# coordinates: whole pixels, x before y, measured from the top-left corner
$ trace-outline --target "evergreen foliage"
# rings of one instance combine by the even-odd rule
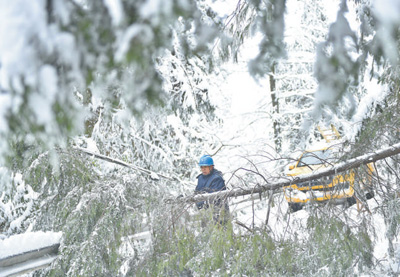
[[[221,18],[210,3],[203,1],[117,1],[113,8],[108,1],[72,1],[50,0],[29,2],[24,10],[38,10],[36,21],[22,20],[21,26],[8,19],[7,14],[22,5],[0,3],[0,36],[7,29],[14,33],[0,48],[0,102],[1,163],[9,168],[0,168],[0,239],[28,231],[61,231],[63,235],[59,257],[51,267],[34,272],[34,276],[290,276],[346,276],[366,273],[380,266],[373,253],[381,230],[375,229],[374,219],[381,218],[387,231],[381,239],[387,240],[390,257],[396,257],[396,242],[400,229],[398,156],[374,164],[375,172],[371,178],[360,168],[356,173],[359,183],[368,182],[375,194],[374,203],[360,196],[357,205],[363,205],[356,217],[350,214],[354,209],[327,204],[306,206],[298,215],[289,213],[282,197],[261,195],[257,206],[253,199],[246,211],[232,210],[233,219],[225,226],[212,223],[212,210],[198,211],[191,205],[173,205],[165,200],[192,193],[197,172],[196,160],[206,151],[216,154],[221,150],[220,131],[224,123],[214,97],[225,77],[221,66],[229,59],[237,61],[247,37],[262,33],[258,51],[248,65],[252,76],[260,79],[269,74],[273,96],[269,112],[274,122],[275,138],[268,138],[279,152],[277,156],[268,153],[266,143],[252,145],[253,156],[243,157],[250,169],[235,160],[231,167],[240,186],[255,187],[281,176],[289,154],[318,140],[311,129],[321,121],[329,121],[345,132],[357,125],[358,132],[350,132],[342,158],[355,157],[398,142],[399,126],[398,20],[386,20],[373,11],[369,1],[357,1],[361,36],[351,29],[346,16],[348,10],[347,1],[341,1],[336,20],[329,28],[323,9],[324,1],[301,1],[300,25],[311,25],[304,40],[285,34],[285,13],[294,2],[282,0],[238,2],[230,16]],[[96,159],[79,151],[78,146],[144,169],[140,171]],[[371,78],[385,87],[381,97],[369,97],[374,100],[364,104]],[[250,210],[253,222],[240,225],[234,218]],[[300,126],[309,119],[308,138]],[[313,70],[311,55],[317,53],[316,65]],[[137,239],[137,234],[147,234],[148,239]],[[256,223],[257,212],[263,223]],[[385,47],[384,38],[389,39],[389,47]],[[12,52],[10,45],[18,46]],[[241,169],[246,172],[235,175]]]

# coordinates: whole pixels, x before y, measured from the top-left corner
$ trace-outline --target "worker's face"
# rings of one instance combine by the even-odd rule
[[[203,175],[207,175],[210,174],[211,170],[212,170],[212,166],[201,166],[201,171]]]

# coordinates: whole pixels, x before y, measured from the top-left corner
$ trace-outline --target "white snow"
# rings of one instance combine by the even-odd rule
[[[37,232],[29,232],[12,236],[6,239],[0,240],[0,259],[1,259],[22,253],[27,252],[60,243],[62,235],[62,232],[45,232],[39,231]]]
[[[143,24],[133,24],[127,28],[125,32],[119,35],[118,42],[118,48],[115,54],[115,59],[118,61],[122,61],[125,55],[129,49],[131,40],[138,36],[142,35],[145,39],[146,41],[144,42],[150,42],[153,38],[153,34],[150,28],[147,26]]]
[[[11,107],[11,98],[9,94],[4,93],[0,92],[0,133],[2,133],[8,131],[8,124],[5,116],[7,112]],[[0,90],[1,88],[1,80],[0,82]],[[1,73],[1,66],[0,68],[0,75]]]
[[[398,64],[398,59],[399,55],[397,45],[397,39],[393,35],[400,23],[400,0],[374,0],[373,3],[373,7],[371,10],[378,19],[379,28],[377,34],[381,45],[385,56],[394,64]]]
[[[154,25],[158,25],[160,21],[160,18],[161,14],[171,14],[172,8],[172,1],[170,0],[147,0],[141,5],[140,10],[141,17],[151,20]]]
[[[39,38],[40,48],[47,54],[58,51],[60,61],[69,62],[74,69],[79,67],[79,55],[75,55],[75,40],[70,34],[57,33],[53,27],[46,27],[45,0],[31,1],[12,1],[0,0],[0,57],[0,88],[8,89],[12,86],[18,91],[23,91],[19,76],[27,77],[27,83],[38,88],[30,96],[30,106],[37,116],[38,123],[44,124],[53,120],[52,105],[58,92],[58,79],[56,69],[49,65],[38,65],[35,54],[37,50],[30,40],[33,36]],[[265,99],[270,97],[267,81],[258,83],[250,76],[246,67],[240,62],[237,66],[229,65],[230,72],[221,88],[223,95],[212,93],[210,97],[215,97],[216,101],[230,99],[220,106],[218,112],[225,121],[224,129],[220,130],[221,140],[225,145],[241,146],[242,151],[248,144],[254,149],[257,142],[267,138],[271,128],[272,117],[265,107],[271,103]],[[62,232],[28,232],[0,240],[0,259],[6,257],[40,248],[60,242],[62,236]],[[400,23],[400,1],[392,0],[375,0],[373,11],[383,25],[380,39],[392,46],[385,54],[394,61],[398,56],[396,42],[391,38],[388,26]],[[115,54],[116,61],[121,61],[128,50],[132,39],[139,36],[144,36],[149,44],[154,37],[152,31],[148,26],[133,24],[118,36],[118,50]],[[384,97],[387,89],[379,85],[376,79],[365,83],[367,95],[361,99],[357,112],[350,123],[359,123],[367,114],[372,104]],[[169,14],[173,1],[147,0],[140,9],[142,17],[150,19],[153,24],[159,23],[159,13]],[[252,204],[246,203],[233,207],[239,219],[247,225],[262,224],[265,220],[266,209],[258,200],[259,209],[253,218]],[[377,227],[385,225],[382,217],[375,215],[373,222],[379,232],[373,256],[378,259],[387,259],[387,241],[384,230]],[[7,109],[18,107],[20,102],[17,95],[13,100],[8,93],[0,94],[0,132],[9,131],[5,117]],[[239,148],[229,148],[229,155],[223,148],[216,160],[223,171],[238,165]],[[120,24],[124,17],[121,0],[103,0],[115,25]],[[271,212],[271,225],[283,234],[288,221],[282,222],[280,217],[287,212],[277,205]],[[245,52],[240,54],[240,61],[252,59],[257,52],[254,41],[248,41]],[[63,0],[54,1],[56,11],[65,25],[69,22],[69,15],[63,7]],[[338,9],[338,1],[326,1],[329,22],[334,22]],[[226,8],[226,2],[213,1],[214,8],[223,19],[233,11]],[[306,210],[302,210],[292,216],[290,223],[296,225],[304,224],[308,215]],[[30,212],[32,203],[29,203],[25,213],[11,223],[11,229],[18,228]],[[173,128],[183,128],[178,117],[170,116],[166,119]],[[99,153],[95,140],[88,138],[86,142],[88,151]],[[334,94],[327,88],[319,96],[325,101],[333,101]],[[21,176],[15,175],[16,189],[21,193],[25,190]],[[0,208],[4,209],[5,214],[11,216],[11,204],[0,202]],[[356,29],[355,20],[347,14],[351,31]],[[354,221],[358,214],[353,206],[348,212]],[[148,238],[149,232],[144,232],[136,235],[133,239]],[[186,100],[188,106],[194,106],[195,102],[191,94]],[[301,16],[293,16],[288,24],[295,24]],[[34,192],[28,189],[27,198],[35,199]],[[27,16],[33,17],[36,25],[24,20]],[[192,116],[192,123],[201,122],[201,118]],[[182,136],[182,144],[185,148],[189,142]],[[255,116],[255,111],[266,114],[264,117]],[[352,126],[349,132],[355,134],[357,129]],[[396,263],[388,260],[394,271]],[[342,17],[342,25],[338,26],[341,30],[346,23]],[[128,117],[127,113],[120,113],[121,118]],[[151,178],[158,179],[157,174],[151,173]],[[286,112],[299,113],[298,109]],[[293,28],[292,34],[301,29]],[[266,148],[266,144],[263,140],[261,145]],[[179,137],[182,132],[176,132]],[[77,208],[81,208],[81,201]],[[229,3],[238,3],[234,0]]]
[[[398,0],[374,0],[373,3],[373,7],[372,12],[377,16],[378,16],[380,21],[387,23],[400,23],[400,16],[399,18],[400,10],[400,1]]]
[[[122,21],[123,17],[123,12],[122,5],[120,0],[104,0],[104,2],[109,11],[110,15],[111,15],[112,21],[114,25],[117,25]]]
[[[378,103],[384,99],[390,91],[388,87],[379,83],[379,81],[375,78],[369,78],[367,71],[364,80],[364,86],[366,89],[366,94],[361,100],[359,104],[356,112],[353,116],[349,124],[344,124],[345,128],[346,128],[345,132],[349,139],[353,139],[356,135],[361,127],[362,120],[363,120],[369,115],[371,108],[374,104]]]
[[[36,57],[37,47],[41,47],[45,54],[50,53],[53,49],[51,34],[52,31],[47,26],[45,10],[45,1],[31,1],[29,2],[18,0],[12,2],[1,0],[0,5],[0,36],[2,39],[0,45],[0,60],[5,74],[15,80],[18,75],[26,77],[26,83],[35,87],[39,81],[36,79],[37,69],[37,62]],[[32,43],[33,36],[38,40],[38,44]],[[4,88],[8,89],[9,85]],[[35,24],[30,23],[35,21]],[[30,18],[30,20],[25,19]]]
[[[374,274],[361,276],[385,276],[381,272],[390,272],[391,269],[395,275],[400,273],[400,265],[399,261],[400,253],[400,242],[397,237],[393,242],[395,255],[393,258],[388,256],[388,240],[385,234],[387,231],[383,216],[378,211],[380,201],[379,197],[367,201],[367,207],[372,214],[368,215],[366,211],[361,209],[359,211],[356,204],[347,209],[341,204],[335,207],[336,214],[341,220],[345,221],[354,233],[357,233],[357,226],[366,218],[370,218],[371,225],[370,230],[376,231],[376,240],[372,236],[374,249],[372,254],[377,261],[380,261],[380,268],[374,269]],[[275,203],[280,203],[271,207],[268,227],[272,229],[275,237],[280,238],[291,236],[296,237],[296,240],[308,240],[307,221],[310,213],[306,207],[299,211],[291,214],[287,213],[287,206],[282,196],[276,196]],[[240,202],[241,196],[237,199],[231,199],[230,204],[231,213],[235,214],[235,219],[249,227],[255,226],[256,227],[262,226],[265,222],[268,209],[267,200],[265,195],[261,201],[257,196],[253,201]],[[245,229],[234,223],[235,233],[245,232]],[[303,230],[299,233],[297,230]]]
[[[93,152],[94,153],[98,153],[98,154],[100,153],[98,148],[96,144],[96,141],[91,138],[86,138],[84,139],[87,145],[86,149],[89,151]]]
[[[151,179],[155,180],[159,180],[160,178],[155,172],[151,172],[150,177]]]

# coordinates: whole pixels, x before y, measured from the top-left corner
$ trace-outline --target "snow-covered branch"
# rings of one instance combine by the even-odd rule
[[[107,156],[96,153],[83,148],[78,147],[74,147],[74,149],[78,150],[84,153],[97,158],[126,167],[136,170],[149,175],[152,179],[157,180],[161,177],[170,180],[174,180],[174,178],[148,170],[141,167],[135,166],[131,164],[129,164],[118,159],[111,158]]]

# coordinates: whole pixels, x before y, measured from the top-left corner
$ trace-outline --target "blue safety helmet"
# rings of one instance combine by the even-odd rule
[[[199,166],[210,166],[214,165],[214,163],[212,157],[208,155],[205,155],[201,157],[199,162]]]

